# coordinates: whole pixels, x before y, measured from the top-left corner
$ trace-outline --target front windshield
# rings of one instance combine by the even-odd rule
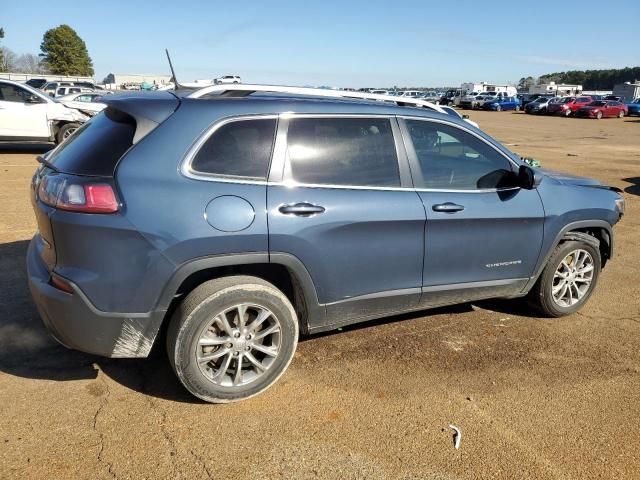
[[[543,97],[541,97],[537,98],[534,102],[535,103],[544,103],[548,101],[548,99]]]

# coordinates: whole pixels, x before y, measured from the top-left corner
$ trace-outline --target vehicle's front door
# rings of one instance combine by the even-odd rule
[[[21,139],[26,140],[45,139],[49,138],[49,127],[47,119],[48,105],[45,100],[41,99],[22,87],[0,81],[0,139],[17,140]]]
[[[540,252],[542,242],[544,213],[541,200],[536,190],[526,190],[516,187],[517,166],[492,144],[477,134],[447,122],[406,118],[401,121],[414,181],[427,215],[423,292],[422,302],[428,306],[472,300],[486,297],[518,294],[532,274]]]
[[[425,215],[421,200],[413,189],[396,119],[392,117],[301,116],[281,117],[268,190],[269,251],[272,256],[282,254],[291,255],[303,263],[315,285],[319,303],[326,308],[326,318],[322,323],[333,325],[405,310],[417,304],[421,294]]]

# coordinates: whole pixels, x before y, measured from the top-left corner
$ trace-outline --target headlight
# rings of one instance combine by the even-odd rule
[[[626,206],[625,207],[625,202],[624,197],[621,196],[615,200],[615,206],[617,211],[619,212],[620,216],[624,215]]]

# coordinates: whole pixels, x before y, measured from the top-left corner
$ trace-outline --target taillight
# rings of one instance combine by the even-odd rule
[[[119,204],[112,185],[103,181],[95,181],[91,179],[56,173],[51,173],[42,177],[38,190],[38,197],[44,203],[55,208],[69,211],[85,213],[116,213],[119,209]]]

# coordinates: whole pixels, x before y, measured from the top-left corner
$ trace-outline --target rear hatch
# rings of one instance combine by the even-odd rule
[[[84,124],[70,137],[52,151],[38,158],[41,164],[33,177],[31,187],[31,197],[40,236],[37,247],[41,257],[50,271],[56,266],[56,251],[52,223],[52,218],[57,209],[77,212],[82,215],[98,215],[115,212],[109,205],[109,201],[119,203],[114,177],[118,162],[132,147],[174,112],[180,102],[175,96],[165,91],[162,95],[140,94],[136,97],[129,95],[117,95],[103,100],[108,106],[103,112]]]

